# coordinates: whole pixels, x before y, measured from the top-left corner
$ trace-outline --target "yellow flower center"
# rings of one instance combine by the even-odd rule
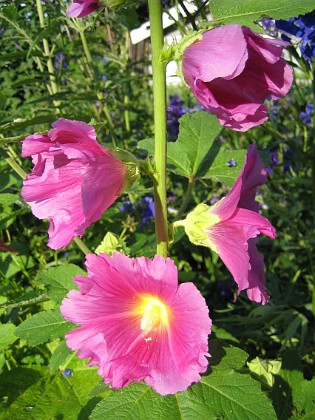
[[[168,307],[162,302],[157,298],[149,296],[151,297],[145,297],[139,309],[139,311],[142,315],[140,326],[141,330],[142,330],[147,334],[155,328],[163,326],[168,327],[169,322],[168,311]]]

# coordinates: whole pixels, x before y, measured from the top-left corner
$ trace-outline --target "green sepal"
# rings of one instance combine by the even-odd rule
[[[102,241],[100,245],[96,248],[95,253],[98,254],[102,253],[106,253],[110,255],[114,252],[121,250],[122,248],[121,244],[120,244],[118,236],[111,232],[107,232]]]
[[[201,246],[209,247],[216,252],[216,248],[212,241],[209,238],[206,232],[212,226],[220,222],[220,218],[216,214],[209,211],[210,207],[202,202],[201,204],[197,205],[194,210],[187,214],[186,219],[181,221],[175,222],[174,226],[184,226],[186,234],[188,235],[189,239],[193,244]]]
[[[121,192],[122,192],[129,188],[134,182],[138,180],[140,176],[139,163],[139,162],[134,155],[127,151],[122,149],[117,148],[112,150],[111,151],[112,155],[117,159],[121,161],[127,168],[127,172],[125,178],[122,190]]]

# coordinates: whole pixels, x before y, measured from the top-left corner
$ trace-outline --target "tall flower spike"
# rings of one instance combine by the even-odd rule
[[[23,199],[30,204],[33,214],[40,219],[49,219],[50,223],[48,232],[50,238],[48,244],[52,249],[64,248],[77,235],[82,236],[86,228],[92,223],[100,219],[103,213],[116,199],[125,187],[129,179],[128,167],[113,156],[111,152],[97,142],[94,128],[83,122],[60,119],[52,124],[53,129],[47,135],[35,134],[24,139],[22,147],[22,157],[32,156],[34,167],[31,174],[27,176],[23,184],[22,193]]]
[[[105,382],[116,388],[124,387],[134,381],[139,382],[144,381],[162,395],[171,394],[185,390],[191,383],[200,381],[200,374],[206,371],[207,366],[208,334],[210,334],[211,322],[204,298],[192,283],[186,283],[178,286],[177,269],[172,260],[157,256],[152,261],[142,257],[133,259],[115,252],[111,258],[107,254],[87,255],[86,262],[89,277],[77,276],[73,279],[81,291],[72,290],[62,302],[61,313],[68,320],[81,326],[65,335],[67,344],[72,350],[78,350],[77,355],[81,358],[90,358],[89,366],[97,365],[99,373]]]
[[[246,156],[245,163],[240,174],[228,195],[210,207],[205,204],[199,204],[192,212],[188,214],[186,219],[176,223],[184,225],[186,233],[194,244],[208,247],[218,254],[233,276],[238,286],[238,291],[247,290],[247,295],[252,300],[264,304],[270,299],[266,292],[263,256],[256,250],[257,235],[263,234],[272,238],[276,236],[275,230],[267,219],[258,214],[259,204],[254,200],[258,186],[264,184],[268,175],[259,157],[256,145],[252,144],[249,148]]]
[[[284,41],[265,39],[248,28],[234,24],[224,25],[203,33],[200,39],[194,42],[185,49],[182,58],[182,71],[185,81],[199,102],[210,112],[216,115],[221,125],[237,131],[246,131],[250,128],[261,124],[268,119],[267,109],[263,104],[264,100],[268,98],[277,99],[287,94],[293,81],[292,69],[281,57],[282,49],[276,45],[288,45]]]

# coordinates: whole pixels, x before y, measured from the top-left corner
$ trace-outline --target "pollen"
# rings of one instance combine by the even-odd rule
[[[162,302],[158,299],[154,297],[145,297],[143,303],[141,306],[141,311],[142,315],[140,327],[145,333],[150,333],[153,329],[158,328],[163,326],[167,328],[169,320],[168,313],[168,307]]]

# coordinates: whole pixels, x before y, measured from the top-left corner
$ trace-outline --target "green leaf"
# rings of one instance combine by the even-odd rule
[[[87,419],[92,410],[101,398],[95,398],[89,399],[88,394],[99,380],[96,369],[86,368],[74,369],[71,375],[66,377],[61,374],[50,376],[47,368],[41,368],[33,367],[31,368],[19,368],[0,376],[0,394],[5,397],[8,396],[8,401],[3,408],[8,408],[4,413],[3,419],[17,420],[22,419],[55,419],[79,420]]]
[[[279,373],[274,378],[275,382],[271,394],[278,417],[279,420],[285,420],[295,414],[297,418],[306,418],[311,419],[315,417],[315,382],[314,378],[309,381],[304,379],[300,357],[296,351],[289,351],[283,355],[282,362],[282,367]]]
[[[10,205],[14,204],[18,197],[16,196],[18,195],[7,193],[3,193],[1,194],[0,195],[0,205]]]
[[[10,252],[1,252],[0,257],[0,271],[6,278],[10,278],[14,276],[18,272],[27,270],[34,267],[34,261],[31,256],[27,255],[16,255]],[[0,220],[1,222],[1,217]]]
[[[87,419],[92,410],[100,399],[95,397],[90,400],[86,396],[99,380],[96,369],[89,368],[81,371],[74,370],[71,376],[66,377],[62,375],[56,375],[52,381],[47,385],[35,403],[32,412],[33,419],[44,419],[63,418],[68,420]]]
[[[57,338],[62,337],[69,331],[73,328],[73,324],[65,320],[61,315],[59,307],[58,307],[53,310],[46,311],[38,313],[32,316],[19,325],[16,329],[15,334],[19,337],[28,341],[30,346],[35,346],[46,342],[51,341]]]
[[[215,159],[211,166],[201,178],[212,178],[216,179],[225,184],[232,187],[244,164],[246,152],[248,151],[244,150],[237,150],[233,151],[221,149]],[[231,160],[234,160],[236,166],[229,166],[228,162]]]
[[[15,328],[16,328],[14,324],[0,324],[0,352],[2,352],[9,345],[15,342],[17,338],[15,334],[14,335]]]
[[[220,143],[215,141],[222,129],[217,120],[214,116],[206,112],[196,112],[196,113],[184,115],[180,120],[179,136],[177,141],[172,143],[168,143],[168,152],[167,161],[172,171],[187,178],[196,177],[202,177],[211,166],[220,148]]]
[[[179,420],[187,418],[181,415],[180,410],[176,397],[172,396],[163,397],[155,392],[149,387],[142,383],[133,383],[127,387],[117,391],[112,392],[106,399],[101,401],[92,412],[91,419],[92,420],[100,419],[99,420],[134,419],[166,419]],[[197,417],[191,417],[192,420]]]
[[[37,284],[44,285],[48,296],[56,303],[60,303],[70,290],[73,289],[79,290],[73,280],[73,277],[77,275],[86,275],[86,273],[79,267],[73,264],[68,264],[64,265],[47,269],[40,272],[36,280]]]
[[[49,366],[51,373],[55,373],[59,368],[61,365],[65,365],[67,361],[68,357],[73,355],[73,353],[67,346],[65,341],[63,340],[56,348],[50,360]]]
[[[276,19],[283,19],[287,20],[289,17],[296,16],[312,11],[314,8],[314,0],[280,0],[276,1],[272,0],[211,0],[210,6],[212,14],[216,23],[221,24],[231,23],[249,26],[256,30],[260,27],[254,23],[259,20],[260,20],[264,17],[270,17]]]
[[[232,186],[243,167],[246,150],[231,151],[222,149],[222,146],[217,139],[222,129],[217,120],[216,117],[206,112],[196,112],[196,113],[184,115],[180,120],[179,136],[177,141],[168,143],[167,161],[168,167],[172,172],[187,178],[200,178],[207,179],[212,178],[230,186]],[[146,151],[152,157],[154,150],[154,140],[149,138],[143,140],[138,143],[138,149]],[[235,166],[229,166],[228,163],[232,159],[236,162]]]
[[[274,382],[274,375],[278,373],[281,367],[281,361],[273,360],[264,360],[257,357],[250,362],[247,363],[247,364],[253,376],[258,378],[261,382],[269,387],[272,387]]]
[[[35,366],[31,368],[22,368],[24,367],[15,368],[10,371],[4,371],[0,376],[0,394],[2,398],[1,405],[0,407],[7,408],[20,396],[24,394],[27,389],[38,382],[43,376],[43,375],[48,373],[48,370]],[[28,405],[26,402],[23,406],[23,408]],[[17,416],[14,416],[13,419],[17,419]],[[0,418],[4,418],[9,419],[5,416]],[[27,413],[26,411],[23,413]]]
[[[111,390],[110,386],[107,384],[105,384],[101,379],[89,393],[88,396],[90,398],[106,393]]]
[[[0,176],[0,191],[4,191],[8,189],[12,186],[20,186],[21,184],[21,180],[19,176],[17,174],[13,173],[1,173]]]
[[[112,392],[107,398],[98,404],[91,415],[91,419],[102,419],[113,420],[118,418],[139,419],[148,419],[167,418],[179,420],[221,419],[225,418],[231,420],[250,419],[255,420],[276,419],[271,402],[261,390],[259,383],[246,374],[237,373],[236,369],[242,369],[247,358],[247,354],[238,348],[227,345],[215,339],[210,346],[212,372],[207,376],[203,376],[200,382],[192,386],[186,391],[175,395],[163,396],[156,393],[149,387],[142,383],[135,383],[121,390]]]

